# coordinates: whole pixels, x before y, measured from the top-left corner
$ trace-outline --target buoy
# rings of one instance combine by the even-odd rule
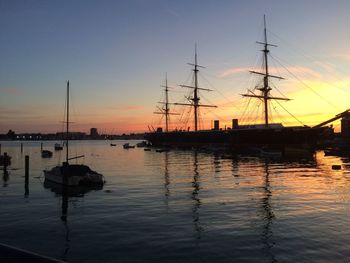
[[[340,170],[341,169],[341,165],[332,165],[332,169],[335,170]]]

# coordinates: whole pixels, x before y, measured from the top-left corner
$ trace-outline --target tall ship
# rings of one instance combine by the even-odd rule
[[[232,119],[232,127],[223,130],[219,128],[219,122],[215,120],[213,129],[207,130],[198,130],[198,109],[201,107],[217,107],[213,105],[205,105],[200,103],[198,92],[200,90],[210,91],[207,89],[200,88],[198,84],[198,74],[200,66],[197,62],[197,50],[195,53],[195,60],[193,64],[194,82],[194,86],[179,85],[183,87],[193,89],[192,95],[189,99],[190,103],[169,103],[167,94],[168,90],[166,81],[166,100],[162,109],[157,113],[165,115],[166,125],[165,132],[160,128],[146,134],[146,138],[153,146],[180,147],[200,147],[223,146],[229,149],[237,150],[252,146],[259,147],[282,148],[288,145],[314,147],[320,142],[332,136],[334,132],[332,128],[325,125],[348,114],[348,110],[335,116],[331,119],[312,127],[307,125],[301,126],[284,126],[280,123],[269,123],[269,102],[273,100],[277,101],[290,100],[289,98],[272,96],[270,91],[272,90],[270,83],[270,78],[284,79],[281,77],[270,74],[268,61],[269,47],[274,45],[268,43],[267,38],[266,21],[264,16],[264,42],[256,42],[263,46],[263,71],[250,71],[251,73],[262,77],[262,85],[258,86],[253,90],[248,90],[248,94],[242,94],[243,97],[261,100],[264,110],[264,124],[258,124],[240,125],[238,119]],[[169,113],[169,104],[188,106],[193,107],[194,119],[194,130],[169,131],[168,125]]]

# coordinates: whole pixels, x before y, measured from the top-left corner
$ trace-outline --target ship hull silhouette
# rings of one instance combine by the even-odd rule
[[[239,127],[235,129],[225,130],[212,130],[190,131],[159,132],[147,133],[145,138],[153,145],[163,147],[205,147],[218,146],[233,150],[246,146],[255,146],[260,147],[264,146],[277,147],[289,145],[305,145],[313,147],[331,137],[333,133],[333,129],[326,127],[321,127],[313,128],[300,126],[300,127],[265,128],[253,128]]]

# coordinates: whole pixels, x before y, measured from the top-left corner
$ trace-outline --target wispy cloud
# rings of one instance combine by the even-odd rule
[[[226,77],[237,74],[246,72],[244,73],[250,72],[248,71],[252,69],[251,68],[245,67],[233,67],[235,68],[230,68],[223,71],[219,74],[219,77],[223,78]]]
[[[324,62],[318,61],[314,61],[314,63],[322,68],[328,72],[333,72],[335,68],[335,65],[331,63]]]
[[[309,68],[301,66],[294,66],[290,67],[270,67],[268,71],[272,74],[293,74],[299,74],[308,75],[315,78],[322,78],[321,74]],[[248,73],[253,68],[245,67],[233,67],[235,68],[230,68],[222,71],[219,75],[220,78],[224,78],[230,76],[241,73]]]
[[[41,109],[39,108],[28,106],[26,106],[26,107],[22,109],[18,109],[13,107],[0,107],[0,114],[3,115],[11,115],[11,117],[18,115],[19,117],[19,115],[23,116],[27,116],[31,114],[31,112],[38,111]]]
[[[345,53],[336,54],[335,57],[340,58],[344,60],[350,60],[350,52],[343,52]]]
[[[23,90],[13,87],[3,87],[5,88],[0,88],[2,94],[17,95],[19,95],[23,93]]]
[[[176,18],[180,18],[180,14],[174,10],[169,8],[170,7],[166,7],[165,9],[164,7],[164,12]]]
[[[0,123],[2,119],[3,120],[13,120],[13,122],[17,122],[19,123],[25,120],[29,120],[46,119],[50,118],[50,114],[47,114],[47,112],[43,112],[40,106],[36,106],[28,105],[20,109],[13,107],[0,107]]]
[[[122,105],[120,106],[115,107],[111,107],[109,108],[113,110],[126,111],[132,111],[143,110],[144,108],[143,106],[137,105]]]

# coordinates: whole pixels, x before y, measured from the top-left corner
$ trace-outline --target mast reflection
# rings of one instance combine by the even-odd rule
[[[167,152],[164,152],[164,165],[165,163],[164,170],[164,179],[165,201],[167,209],[168,209],[168,199],[170,195],[170,184],[169,167],[168,169],[169,161],[169,155],[168,157],[169,152],[165,151]]]
[[[200,224],[199,211],[199,210],[201,206],[201,201],[199,197],[200,183],[200,176],[198,170],[198,152],[194,150],[194,164],[193,162],[194,171],[193,169],[194,174],[192,184],[193,192],[192,190],[192,195],[191,197],[194,202],[194,204],[192,210],[193,221],[196,233],[196,238],[199,239],[201,238],[201,233],[203,229]]]
[[[6,169],[3,173],[3,187],[7,187],[8,186],[9,174],[9,173]]]
[[[264,164],[264,176],[263,195],[261,201],[262,206],[263,228],[261,238],[264,245],[264,252],[270,262],[277,262],[277,261],[273,252],[274,243],[272,239],[273,239],[273,234],[272,227],[275,217],[271,203],[272,193],[270,184],[270,180],[269,161],[265,159]]]
[[[44,188],[49,189],[57,195],[55,196],[61,196],[61,213],[60,218],[63,224],[65,231],[65,240],[64,247],[61,259],[68,262],[68,254],[70,247],[70,229],[68,223],[68,215],[69,199],[76,198],[76,197],[81,198],[87,193],[93,190],[101,190],[103,187],[103,185],[87,186],[78,186],[70,187],[66,185],[58,184],[50,181],[44,180]]]

